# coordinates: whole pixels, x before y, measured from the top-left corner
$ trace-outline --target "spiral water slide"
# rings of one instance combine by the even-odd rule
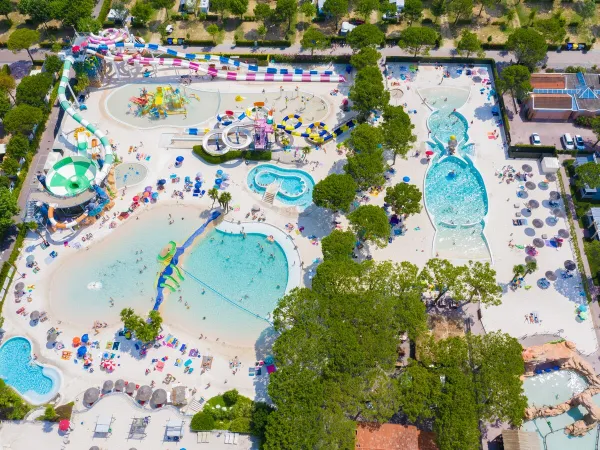
[[[108,174],[114,161],[114,155],[108,138],[98,129],[92,124],[81,116],[79,112],[75,110],[71,102],[67,99],[66,94],[67,86],[69,82],[71,68],[74,62],[74,58],[68,55],[65,59],[58,90],[58,99],[61,106],[74,120],[99,139],[101,151],[101,158],[104,162],[102,168],[96,171],[93,182],[99,185],[104,181]],[[54,218],[54,206],[50,204],[48,214],[50,222],[55,228],[73,228],[87,216],[87,212],[80,216],[75,221],[62,223],[57,222]]]

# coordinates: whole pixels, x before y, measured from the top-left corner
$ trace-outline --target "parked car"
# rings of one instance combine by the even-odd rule
[[[360,25],[364,24],[365,22],[364,20],[355,18],[353,18],[349,20],[350,24],[357,26]]]
[[[561,136],[561,140],[562,144],[566,150],[573,150],[575,149],[575,145],[574,141],[572,137],[569,133],[566,133]]]
[[[575,145],[578,150],[585,150],[585,143],[581,135],[575,135]]]
[[[540,137],[537,133],[533,133],[531,136],[531,141],[532,145],[536,145],[537,146],[541,145],[541,141]]]

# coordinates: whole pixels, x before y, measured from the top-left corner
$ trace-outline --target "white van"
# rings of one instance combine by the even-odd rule
[[[565,133],[561,138],[562,143],[565,149],[568,150],[574,150],[575,146],[574,141],[572,137],[569,133]]]

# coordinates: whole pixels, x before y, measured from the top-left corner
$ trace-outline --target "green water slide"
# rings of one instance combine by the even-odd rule
[[[158,254],[157,257],[158,261],[163,262],[171,258],[172,258],[175,253],[177,248],[177,244],[173,241],[170,241],[167,245],[169,246],[169,250],[167,252],[165,256],[161,256],[161,254]]]
[[[168,284],[164,283],[160,284],[159,287],[163,288],[167,288],[172,292],[176,292],[176,288],[175,288]]]
[[[179,268],[175,265],[171,264],[170,266],[173,270],[173,272],[177,274],[179,278],[179,279],[183,281],[185,279],[182,274]]]

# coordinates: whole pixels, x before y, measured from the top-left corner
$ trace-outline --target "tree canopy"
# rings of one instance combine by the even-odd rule
[[[16,101],[18,105],[25,104],[36,107],[42,107],[46,105],[46,101],[45,98],[49,91],[52,84],[52,76],[46,72],[24,77],[16,88]]]
[[[142,0],[138,0],[131,9],[131,14],[133,17],[134,23],[139,26],[145,26],[152,16],[153,10],[152,6],[148,3]]]
[[[370,21],[370,17],[373,12],[374,11],[378,10],[380,4],[379,0],[357,0],[355,10],[360,16],[362,16],[367,23]]]
[[[358,235],[360,239],[374,242],[377,246],[382,247],[386,246],[390,235],[390,227],[387,215],[381,207],[374,205],[362,205],[347,216],[353,231]]]
[[[551,17],[546,19],[539,19],[535,21],[534,26],[545,38],[549,42],[557,44],[562,43],[567,35],[566,27],[566,21],[560,14],[556,14]]]
[[[356,75],[354,84],[350,87],[349,97],[353,104],[353,109],[359,113],[359,120],[364,121],[373,109],[381,109],[389,103],[390,93],[385,88],[383,82],[382,75],[378,67],[366,67],[359,71]]]
[[[120,313],[121,320],[126,328],[133,332],[138,339],[145,343],[153,341],[158,335],[161,329],[162,319],[159,312],[155,310],[150,311],[147,320],[139,316],[130,308],[124,308]]]
[[[523,99],[527,93],[531,92],[533,89],[530,82],[531,76],[529,69],[523,65],[512,65],[503,69],[498,80],[496,80],[497,89],[502,92],[510,92],[512,97],[515,110],[517,109],[515,98]]]
[[[358,53],[353,54],[350,59],[351,65],[357,70],[361,70],[366,67],[372,66],[376,66],[378,61],[381,57],[381,55],[377,50],[372,47],[366,47],[361,49]]]
[[[356,153],[373,153],[381,149],[384,138],[381,128],[374,127],[366,123],[361,123],[353,129],[348,143]]]
[[[334,230],[327,236],[322,239],[322,248],[324,259],[347,259],[351,257],[356,241],[355,235],[350,231],[344,231],[336,229]]]
[[[19,134],[14,134],[10,139],[6,147],[6,154],[11,157],[17,161],[25,157],[29,153],[30,149],[30,144],[28,139],[24,136]]]
[[[398,409],[397,381],[392,376],[397,358],[398,333],[410,330],[411,337],[415,338],[426,330],[425,308],[418,293],[403,285],[403,280],[396,274],[405,272],[400,266],[389,263],[355,263],[350,260],[329,260],[318,266],[312,289],[295,289],[282,299],[274,313],[275,326],[280,335],[272,348],[279,369],[273,374],[268,387],[269,394],[276,407],[267,420],[265,449],[308,448],[354,449],[355,419],[387,422]]]
[[[53,75],[59,72],[63,68],[63,63],[58,56],[50,54],[45,56],[44,67],[47,73],[49,73]]]
[[[438,37],[438,33],[434,30],[428,27],[423,27],[419,26],[415,27],[412,26],[405,29],[401,34],[398,43],[399,47],[412,53],[415,57],[421,53],[426,54],[428,53],[430,47],[432,47],[436,44]]]
[[[339,25],[339,19],[348,13],[349,4],[348,0],[325,0],[324,4],[322,9],[325,14],[332,16],[335,20],[337,29]]]
[[[345,211],[349,210],[351,204],[354,199],[358,187],[352,176],[345,174],[331,174],[317,183],[313,190],[313,200],[315,204],[320,207],[330,209],[336,211],[340,210]]]
[[[40,40],[40,35],[38,31],[25,28],[20,28],[11,33],[8,39],[7,44],[7,48],[15,53],[22,50],[26,50],[32,62],[33,62],[33,59],[29,49],[36,43]]]
[[[386,105],[383,110],[383,123],[381,127],[383,133],[385,146],[393,152],[394,157],[393,164],[395,164],[397,156],[406,157],[413,144],[416,142],[416,137],[413,133],[414,126],[411,121],[410,117],[404,110],[403,106],[398,106]]]
[[[400,183],[386,189],[385,202],[391,205],[393,211],[397,214],[405,214],[407,215],[418,214],[422,208],[421,204],[422,194],[418,187],[414,185],[406,183]]]
[[[321,50],[327,48],[329,45],[329,39],[326,35],[316,28],[311,25],[304,33],[301,42],[303,48],[311,50],[311,55],[314,54],[315,49]]]
[[[277,0],[276,4],[275,13],[281,20],[288,22],[288,30],[292,29],[291,28],[291,24],[292,20],[295,16],[297,11],[297,4],[296,0]]]
[[[578,165],[575,169],[576,178],[575,179],[576,186],[579,188],[589,188],[594,189],[600,187],[600,165],[593,161],[584,164]]]
[[[19,213],[19,209],[16,196],[11,191],[5,187],[0,187],[0,236],[4,236],[8,230],[14,223],[13,217]],[[5,157],[4,161],[13,159],[9,157]]]
[[[507,40],[506,49],[514,53],[517,60],[515,64],[521,64],[526,66],[532,71],[539,63],[545,59],[548,47],[544,38],[539,32],[531,28],[518,28],[510,34]]]
[[[454,25],[458,24],[458,21],[464,18],[470,18],[472,14],[473,6],[473,0],[451,0],[446,2],[446,8],[448,13],[453,14],[455,18]]]
[[[3,122],[5,130],[13,134],[18,133],[28,134],[32,132],[34,126],[40,123],[42,119],[42,112],[39,108],[24,104],[20,104],[8,111],[5,116]]]
[[[467,29],[463,29],[461,33],[461,37],[457,42],[456,49],[458,54],[468,57],[472,54],[481,55],[483,52],[481,43],[476,33],[471,32]]]
[[[0,90],[0,119],[3,119],[8,111],[12,108],[12,105],[8,97],[7,92],[3,91]]]
[[[375,25],[365,23],[358,26],[351,31],[346,38],[346,41],[354,51],[360,50],[364,48],[380,46],[385,42],[385,34]]]
[[[406,0],[404,7],[402,10],[402,14],[407,20],[409,25],[420,20],[422,16],[423,8],[423,4],[421,0]]]

